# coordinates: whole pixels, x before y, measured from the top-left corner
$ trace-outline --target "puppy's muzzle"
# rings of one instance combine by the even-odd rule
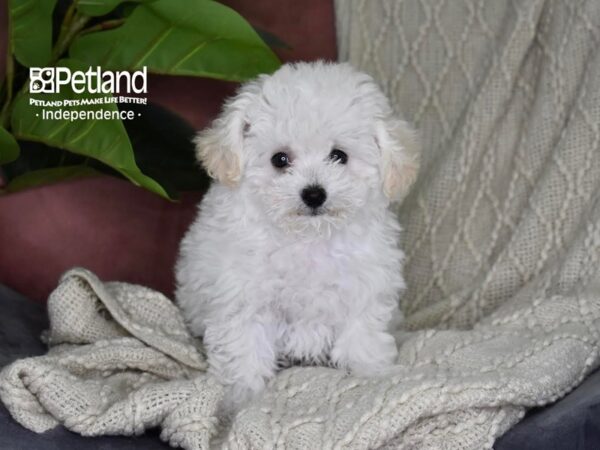
[[[301,197],[304,203],[309,207],[313,209],[319,208],[325,201],[327,197],[327,193],[323,187],[319,185],[311,185],[304,188],[301,192]]]

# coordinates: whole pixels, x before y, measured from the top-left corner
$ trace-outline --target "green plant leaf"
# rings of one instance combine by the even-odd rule
[[[90,176],[99,175],[99,172],[90,167],[82,165],[57,167],[32,171],[16,177],[12,179],[6,188],[7,192],[14,192],[40,185],[44,185],[66,180],[80,178]]]
[[[7,130],[0,126],[0,164],[8,163],[16,159],[19,155],[19,145],[15,139]]]
[[[166,74],[200,76],[241,82],[262,73],[271,73],[281,65],[275,54],[260,38],[253,28],[235,11],[217,2],[209,0],[159,0],[137,7],[121,28],[86,34],[75,40],[70,49],[70,56],[91,65],[116,70],[135,70],[147,66],[149,71]]]
[[[31,101],[58,102],[72,100],[113,98],[102,94],[76,94],[66,86],[63,86],[60,93],[50,94],[34,94],[23,92],[16,97],[11,119],[13,134],[18,139],[41,142],[54,147],[65,149],[74,153],[94,158],[115,169],[135,184],[143,187],[164,197],[169,198],[164,189],[155,181],[141,172],[135,161],[130,141],[120,118],[97,120],[93,117],[73,121],[62,118],[57,120],[43,117],[43,110],[50,111],[60,110],[73,112],[86,111],[103,111],[111,115],[118,110],[114,103],[77,106],[44,107],[34,105]],[[88,67],[71,60],[62,60],[57,64],[76,70],[87,70]]]
[[[101,16],[107,14],[115,9],[119,5],[126,2],[139,3],[153,1],[155,0],[77,0],[77,8],[79,12],[88,16]]]
[[[10,47],[17,60],[23,65],[29,67],[43,67],[50,61],[52,52],[52,15],[57,0],[9,0],[9,19]]]

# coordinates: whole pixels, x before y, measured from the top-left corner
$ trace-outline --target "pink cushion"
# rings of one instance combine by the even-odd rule
[[[173,269],[179,240],[194,217],[196,204],[201,197],[198,193],[184,195],[180,203],[166,201],[123,180],[108,176],[102,176],[63,182],[0,197],[0,281],[36,300],[44,301],[49,293],[55,286],[60,275],[67,269],[74,266],[83,266],[97,273],[102,279],[127,281],[146,285],[171,295],[173,288]]]

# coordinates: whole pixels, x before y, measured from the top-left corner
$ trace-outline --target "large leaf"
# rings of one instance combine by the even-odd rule
[[[140,3],[146,1],[154,1],[152,0],[77,0],[77,9],[83,14],[90,16],[101,16],[107,14],[115,9],[119,5],[123,3],[128,2]]]
[[[117,70],[135,70],[147,66],[148,70],[159,73],[199,76],[236,81],[242,81],[263,73],[270,73],[279,67],[280,63],[276,56],[246,21],[232,9],[211,0],[159,0],[152,3],[139,5],[121,27],[113,30],[86,34],[75,40],[70,49],[70,56],[94,66]]]
[[[7,187],[7,192],[14,192],[40,185],[44,185],[66,180],[98,175],[101,173],[92,168],[81,165],[75,166],[67,166],[44,169],[28,172],[12,179]]]
[[[57,0],[9,0],[10,42],[10,47],[16,58],[21,64],[28,67],[44,66],[51,60],[52,46],[52,14]]]
[[[82,155],[94,158],[115,169],[135,184],[146,188],[164,197],[168,197],[165,191],[157,182],[143,174],[137,166],[128,136],[120,119],[98,120],[92,117],[73,121],[62,119],[58,120],[43,118],[43,110],[52,111],[59,109],[66,111],[105,111],[111,114],[118,109],[114,103],[79,106],[63,106],[56,108],[31,105],[30,99],[46,101],[61,101],[79,99],[91,99],[105,97],[101,94],[76,94],[64,85],[58,94],[38,94],[22,93],[15,99],[12,117],[12,130],[17,139],[37,141]],[[58,63],[74,70],[84,70],[88,69],[72,61],[63,60]]]
[[[6,130],[2,127],[0,127],[0,164],[4,164],[10,162],[14,160],[18,157],[19,153],[19,148],[18,144],[12,135]]]

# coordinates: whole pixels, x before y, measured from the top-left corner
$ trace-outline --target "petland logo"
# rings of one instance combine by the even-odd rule
[[[130,104],[147,105],[147,98],[139,95],[147,93],[147,68],[130,73],[125,71],[116,72],[108,71],[103,71],[98,67],[90,67],[87,71],[79,70],[72,70],[67,67],[45,67],[41,68],[30,68],[30,81],[29,88],[31,94],[38,94],[29,97],[29,105],[41,109],[42,120],[76,121],[81,120],[132,120],[136,115],[141,116],[140,112],[135,113],[132,106],[125,106],[117,107],[117,105]],[[67,91],[65,96],[43,98],[47,94],[60,94],[62,89]],[[41,113],[37,112],[35,117],[39,117]],[[76,93],[74,97],[68,93]],[[126,94],[138,94],[134,96]]]
[[[77,95],[86,92],[93,94],[147,94],[147,68],[130,73],[126,71],[102,71],[100,67],[91,67],[86,71],[79,70],[73,71],[67,67],[44,67],[42,68],[30,68],[30,92],[34,94],[41,93],[49,94],[60,93],[63,86],[69,86]]]

